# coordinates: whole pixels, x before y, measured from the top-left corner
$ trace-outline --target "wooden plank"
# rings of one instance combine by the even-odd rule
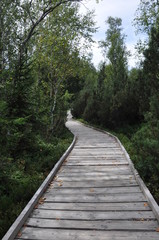
[[[140,231],[154,231],[158,228],[158,224],[156,220],[148,221],[141,220],[141,221],[134,220],[128,221],[123,220],[123,221],[118,220],[90,221],[68,220],[70,221],[58,219],[54,220],[55,219],[43,219],[31,218],[27,221],[26,226],[31,227],[36,227],[46,229],[44,228],[61,229],[72,229],[81,230],[79,229],[86,230],[116,230],[122,230],[133,231],[131,230]]]
[[[104,149],[103,148],[105,149],[110,148],[108,149],[112,148],[115,149],[113,148],[118,149],[120,149],[119,145],[114,143],[111,144],[110,142],[109,144],[105,144],[101,145],[103,144],[85,145],[87,146],[82,145],[78,145],[74,147],[75,151],[77,148],[77,150],[82,149],[98,149],[96,148],[100,149]]]
[[[129,172],[132,172],[129,166],[130,165],[123,165],[115,166],[117,165],[107,166],[101,166],[103,167],[99,166],[74,166],[64,165],[60,168],[59,173],[64,172],[71,172],[69,173],[76,172],[107,172],[105,173],[109,172],[122,171],[127,172],[125,171]]]
[[[111,161],[107,162],[101,162],[103,163],[95,162],[93,163],[89,162],[85,163],[87,162],[73,162],[75,163],[71,162],[67,162],[67,165],[74,166],[74,165],[81,166],[104,166],[119,165],[124,165],[128,164],[127,161],[119,162],[120,161],[116,161],[112,162],[114,161]],[[65,162],[64,164],[66,164]]]
[[[86,194],[82,195],[82,194],[70,195],[66,195],[64,196],[59,194],[57,195],[52,195],[48,193],[44,195],[46,196],[45,197],[47,202],[51,201],[54,202],[97,202],[95,203],[102,202],[137,202],[146,201],[146,199],[142,193],[137,193],[133,194],[131,193],[125,194],[127,193],[121,194],[92,194],[94,193]]]
[[[77,172],[72,171],[68,172],[70,171],[64,172],[59,172],[57,176],[59,177],[64,176],[79,176],[77,175],[84,176],[92,176],[96,177],[97,176],[102,176],[100,177],[105,176],[120,175],[130,175],[128,176],[132,175],[130,169],[128,172],[128,170],[126,171],[122,170],[124,171],[120,171],[116,169],[116,172],[115,170],[111,172],[112,171],[89,171],[85,172],[87,171],[80,172],[76,171]]]
[[[114,155],[112,156],[116,155],[121,157],[124,156],[123,152],[121,150],[119,151],[116,150],[116,151],[112,149],[113,150],[107,150],[107,151],[104,149],[101,150],[99,149],[100,150],[96,149],[84,150],[80,149],[82,150],[78,149],[80,150],[75,150],[71,153],[71,157],[74,156],[74,157],[77,156],[87,156],[91,155],[89,156],[99,155],[99,157],[102,155]]]
[[[110,176],[108,175],[131,175],[132,173],[130,169],[120,169],[114,168],[111,172],[109,169],[104,171],[103,168],[102,168],[95,170],[95,169],[91,171],[92,170],[87,169],[83,169],[78,171],[78,169],[74,169],[75,168],[68,170],[69,169],[62,170],[58,172],[58,176],[64,176],[69,175],[69,176],[71,175],[72,176],[76,174],[81,174],[81,175],[85,174],[86,175],[94,175],[94,176],[98,175],[98,176],[106,175]]]
[[[91,155],[99,155],[99,156],[104,154],[104,155],[106,154],[107,155],[111,154],[109,155],[124,155],[121,149],[119,150],[116,149],[116,150],[113,148],[106,148],[108,149],[103,148],[97,149],[99,148],[95,148],[91,149],[74,149],[71,154],[71,156],[81,156],[86,155],[86,156],[90,154]]]
[[[87,180],[87,177],[92,177],[96,178],[101,177],[102,180],[103,177],[114,176],[119,176],[119,175],[124,176],[126,175],[130,180],[130,176],[132,180],[132,177],[135,177],[131,174],[130,170],[129,172],[125,171],[118,171],[112,172],[114,171],[110,172],[111,171],[107,172],[75,172],[77,173],[71,172],[72,173],[66,172],[68,173],[64,172],[66,173],[62,172],[58,173],[58,177],[60,178],[61,177],[69,177],[71,174],[71,177],[77,177],[77,178],[81,176],[82,177],[86,177]]]
[[[98,202],[98,204],[94,203],[73,203],[67,202],[69,203],[65,203],[57,202],[59,203],[51,202],[44,202],[44,203],[39,205],[38,208],[41,209],[47,209],[60,210],[64,210],[89,211],[139,211],[149,211],[150,209],[149,204],[148,206],[147,202],[134,202],[126,203],[128,202],[118,203],[102,203]]]
[[[67,160],[71,161],[69,160],[98,160],[96,161],[105,160],[119,160],[126,161],[125,157],[124,159],[123,156],[113,155],[108,154],[110,155],[108,155],[104,154],[100,156],[96,155],[92,155],[92,156],[90,155],[72,156],[67,159]]]
[[[67,181],[73,181],[71,182],[78,181],[93,181],[94,179],[94,177],[92,176],[81,176],[80,174],[76,176],[61,176],[58,178],[59,182],[62,181],[62,182]],[[107,181],[112,180],[121,180],[125,179],[130,180],[134,180],[134,175],[114,175],[106,176],[102,175],[104,176],[96,176],[96,181],[101,180],[106,180],[104,181],[109,180]]]
[[[98,158],[93,159],[93,158],[88,159],[80,158],[82,159],[75,158],[77,159],[72,159],[70,158],[68,162],[68,163],[73,162],[71,163],[75,162],[74,163],[80,162],[85,163],[97,163],[102,164],[106,162],[114,163],[119,162],[126,162],[126,160],[121,158],[116,158],[110,159],[100,158],[102,159]]]
[[[122,148],[108,148],[110,147],[105,148],[101,148],[95,147],[97,148],[80,148],[76,149],[74,148],[71,153],[71,155],[78,154],[76,155],[80,154],[83,155],[81,154],[86,154],[86,156],[88,152],[89,153],[92,155],[97,153],[100,154],[106,153],[105,154],[109,153],[114,154],[114,153],[118,153],[122,155],[124,155],[122,150],[120,149]]]
[[[53,210],[35,209],[33,213],[31,215],[32,218],[36,218],[41,219],[39,218],[50,219],[56,219],[81,220],[126,220],[141,220],[145,219],[154,220],[156,219],[152,211],[127,211],[115,212],[117,211],[112,212],[108,211],[109,212],[94,211],[96,212],[90,211],[71,211]]]
[[[122,164],[121,166],[115,165],[114,164],[111,166],[103,166],[102,168],[99,166],[74,166],[73,167],[65,164],[65,165],[63,164],[60,169],[60,171],[63,170],[77,170],[75,169],[80,170],[87,170],[87,169],[92,171],[96,170],[96,171],[100,170],[98,171],[110,171],[108,170],[112,171],[116,169],[122,170],[125,169],[129,169],[131,172],[131,169],[128,163],[124,164],[126,165]],[[64,162],[66,163],[70,161],[68,161],[68,160]]]
[[[125,194],[132,193],[141,193],[141,191],[139,187],[133,186],[135,187],[122,187],[100,188],[52,188],[54,187],[49,188],[46,192],[46,196],[48,192],[49,193],[56,195],[61,194],[67,195],[74,194],[79,194],[80,191],[80,194],[86,194],[90,193],[99,194],[116,194],[123,193],[121,194],[127,193]]]
[[[74,156],[76,157],[73,156],[66,160],[68,161],[65,162],[70,161],[126,161],[126,159],[122,157],[117,156],[113,157],[115,156],[107,156],[103,155],[99,157],[95,155],[93,156],[84,156],[78,157]]]
[[[41,240],[54,240],[52,239],[61,240],[157,240],[159,235],[157,232],[148,232],[142,231],[138,232],[122,231],[103,231],[79,230],[75,230],[67,229],[69,230],[55,229],[45,229],[35,228],[26,227],[23,231],[21,236],[19,239]]]
[[[103,153],[101,155],[95,154],[90,155],[92,154],[88,154],[84,153],[86,154],[81,155],[83,154],[79,155],[72,155],[67,159],[79,159],[83,158],[90,159],[102,159],[100,158],[105,159],[110,159],[108,158],[113,159],[111,158],[115,159],[113,158],[125,159],[123,155],[113,154],[107,153],[109,154]]]
[[[120,181],[115,179],[116,180],[98,181],[94,181],[96,180],[90,181],[76,181],[74,182],[70,181],[58,182],[54,181],[53,183],[54,187],[58,187],[62,188],[64,187],[68,188],[77,187],[82,188],[89,187],[87,188],[98,187],[112,187],[117,186],[115,187],[122,186],[136,186],[138,185],[136,181],[137,180],[130,179],[129,181],[126,179],[121,179]]]

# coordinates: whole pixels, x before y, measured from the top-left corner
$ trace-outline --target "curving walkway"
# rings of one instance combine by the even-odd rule
[[[113,137],[85,126],[68,118],[67,126],[78,138],[74,148],[69,156],[65,161],[47,190],[28,219],[24,227],[19,234],[16,239],[45,240],[113,240],[155,240],[159,239],[159,234],[156,230],[159,226],[156,218],[152,210],[137,181],[123,150],[118,142]]]

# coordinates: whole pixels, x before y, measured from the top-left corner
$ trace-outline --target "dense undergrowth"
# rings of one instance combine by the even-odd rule
[[[16,158],[16,162],[13,158],[7,158],[4,156],[1,157],[0,162],[0,199],[0,238],[2,238],[5,233],[17,217],[43,181],[70,144],[73,138],[71,133],[66,129],[62,135],[57,137],[52,137],[49,141],[45,139],[40,136],[36,136],[33,148],[29,151]]]
[[[89,122],[92,126],[96,127],[109,132],[118,137],[121,142],[124,146],[130,156],[130,157],[133,162],[135,167],[139,173],[141,177],[147,186],[154,197],[157,203],[159,204],[159,165],[158,161],[159,155],[159,126],[157,123],[153,123],[153,127],[151,122],[151,125],[147,123],[143,123],[139,125],[130,126],[130,125],[125,126],[122,128],[117,128],[113,130],[98,125],[92,124]],[[80,119],[78,120],[82,122],[82,123],[87,124],[89,123],[85,121],[86,120]]]

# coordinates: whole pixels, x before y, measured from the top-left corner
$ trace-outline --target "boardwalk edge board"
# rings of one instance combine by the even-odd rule
[[[47,177],[43,182],[39,188],[28,203],[21,213],[14,222],[9,229],[2,239],[3,240],[13,240],[16,236],[32,211],[43,194],[46,190],[49,184],[55,176],[61,166],[68,156],[72,150],[76,142],[77,138],[75,135],[74,138],[71,144],[59,160],[51,171]]]
[[[85,126],[93,129],[103,133],[107,134],[112,137],[118,142],[124,153],[126,158],[127,159],[130,166],[134,174],[135,178],[139,185],[151,208],[159,223],[159,207],[154,198],[145,184],[141,178],[138,172],[135,168],[133,163],[129,155],[124,147],[118,138],[112,134],[106,131],[90,125],[89,124],[81,123],[81,122],[79,123]],[[76,120],[71,119],[74,121]]]

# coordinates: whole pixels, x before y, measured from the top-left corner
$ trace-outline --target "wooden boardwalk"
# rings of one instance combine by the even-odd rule
[[[159,239],[159,232],[156,231],[159,226],[157,219],[139,185],[129,162],[126,157],[124,152],[119,143],[111,136],[87,127],[75,121],[69,120],[66,125],[78,138],[74,148],[71,153],[65,161],[36,207],[27,220],[24,226],[21,230],[16,239],[45,240],[113,240],[155,240]]]

